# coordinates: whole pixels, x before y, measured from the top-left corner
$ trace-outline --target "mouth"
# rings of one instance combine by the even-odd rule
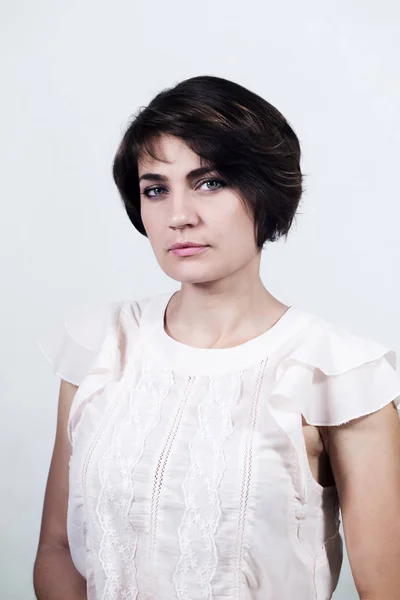
[[[190,256],[196,254],[202,253],[210,247],[209,245],[201,244],[194,242],[187,242],[183,243],[177,243],[170,247],[169,251],[177,256]]]

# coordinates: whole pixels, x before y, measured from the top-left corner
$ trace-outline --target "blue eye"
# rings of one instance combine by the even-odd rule
[[[209,188],[208,187],[209,191],[213,191],[225,186],[226,185],[224,181],[217,179],[209,179],[202,182],[201,181],[201,186],[206,184],[206,185],[210,184],[214,184],[216,183],[218,187],[213,186],[211,189]]]
[[[226,182],[220,179],[210,179],[212,178],[206,180],[200,181],[197,189],[205,185],[209,186],[211,184],[215,184],[210,187],[206,191],[212,192],[217,191],[227,185]],[[165,187],[159,186],[155,186],[150,188],[146,188],[142,193],[148,198],[158,198],[165,194],[164,193],[168,191]]]
[[[146,197],[151,198],[158,197],[162,194],[157,193],[151,194],[151,192],[155,192],[158,190],[164,190],[166,189],[160,186],[156,186],[158,187],[149,188],[145,190],[144,191],[143,193]]]

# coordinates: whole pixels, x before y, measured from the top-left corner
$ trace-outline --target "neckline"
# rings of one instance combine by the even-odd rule
[[[212,374],[240,370],[269,357],[268,355],[301,330],[310,317],[308,313],[297,307],[291,305],[273,326],[259,335],[236,346],[225,348],[200,348],[185,344],[169,336],[165,330],[164,321],[167,307],[172,297],[176,291],[154,297],[148,302],[146,309],[142,315],[144,340],[152,356],[156,357],[165,367],[188,374]]]

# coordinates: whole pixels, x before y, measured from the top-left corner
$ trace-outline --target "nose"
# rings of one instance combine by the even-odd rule
[[[185,192],[175,192],[169,196],[169,226],[173,229],[181,229],[187,227],[194,227],[198,222],[199,218],[196,212],[193,199]]]

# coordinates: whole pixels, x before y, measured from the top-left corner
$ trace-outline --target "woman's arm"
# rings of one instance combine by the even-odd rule
[[[400,420],[392,403],[379,411],[337,427],[328,427],[323,432],[339,494],[347,552],[355,583],[361,600],[397,600],[400,596]]]
[[[86,582],[73,565],[69,549],[67,535],[67,516],[69,477],[69,461],[71,449],[67,434],[67,426],[70,408],[77,388],[78,387],[62,380],[60,388],[57,427],[54,449],[49,472],[44,502],[41,530],[38,550],[34,568],[34,588],[38,600],[86,600]]]

